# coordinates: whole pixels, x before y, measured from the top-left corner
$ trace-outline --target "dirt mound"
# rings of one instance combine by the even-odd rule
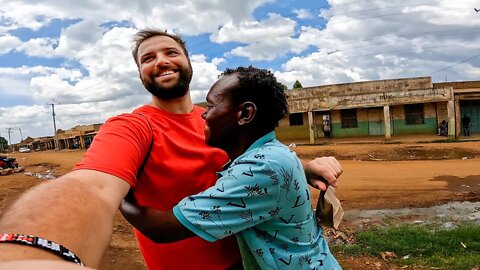
[[[309,159],[319,156],[333,156],[340,160],[351,160],[374,161],[392,161],[415,160],[433,160],[456,159],[467,159],[480,158],[480,151],[471,149],[459,148],[448,148],[448,149],[437,147],[433,148],[419,145],[414,145],[412,146],[400,146],[396,148],[388,149],[380,149],[371,151],[367,151],[363,153],[344,153],[343,151],[327,150],[321,150],[315,153],[309,153],[305,154],[299,153],[299,157]]]

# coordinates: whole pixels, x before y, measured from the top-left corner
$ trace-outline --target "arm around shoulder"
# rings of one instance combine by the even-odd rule
[[[88,266],[98,267],[105,251],[111,238],[114,215],[121,201],[129,189],[129,184],[117,177],[101,172],[89,170],[76,170],[59,178],[39,185],[24,193],[5,213],[0,220],[0,233],[14,233],[32,235],[50,240],[62,245],[69,249],[79,257]],[[34,259],[60,259],[42,250],[13,244],[0,244],[0,261]]]

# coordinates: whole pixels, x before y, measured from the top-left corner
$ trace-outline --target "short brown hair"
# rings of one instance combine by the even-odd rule
[[[177,42],[180,47],[181,47],[187,58],[190,61],[189,55],[185,45],[185,41],[179,36],[173,34],[167,33],[167,31],[158,30],[154,29],[146,28],[148,29],[143,29],[138,31],[133,37],[134,46],[132,50],[132,55],[137,66],[138,68],[140,65],[138,61],[138,50],[141,43],[150,38],[156,36],[165,36],[170,38]]]

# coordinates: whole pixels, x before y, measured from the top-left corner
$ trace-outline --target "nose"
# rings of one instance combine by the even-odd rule
[[[171,63],[167,56],[161,53],[158,53],[156,57],[156,61],[155,66],[157,67],[161,67],[166,65],[170,65]]]
[[[206,117],[207,110],[204,110],[201,115],[201,116],[205,121]]]

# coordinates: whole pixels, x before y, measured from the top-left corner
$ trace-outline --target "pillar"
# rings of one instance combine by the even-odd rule
[[[455,124],[451,126],[455,127],[454,134],[456,140],[458,140],[461,132],[461,117],[460,104],[460,100],[457,98],[455,98],[454,103],[454,112]],[[450,112],[448,111],[449,116],[450,118]],[[447,109],[448,109],[448,105],[447,104]],[[449,125],[450,127],[450,124]]]
[[[384,112],[384,126],[385,140],[390,140],[391,138],[391,123],[390,118],[389,105],[385,105],[383,108]]]
[[[454,100],[450,100],[447,102],[447,106],[448,124],[448,137],[451,139],[457,138],[456,126],[455,111],[455,102]]]
[[[307,113],[308,115],[309,133],[310,140],[310,144],[314,144],[314,127],[315,129],[313,122],[314,124],[313,117],[313,113],[312,111],[308,111]]]

